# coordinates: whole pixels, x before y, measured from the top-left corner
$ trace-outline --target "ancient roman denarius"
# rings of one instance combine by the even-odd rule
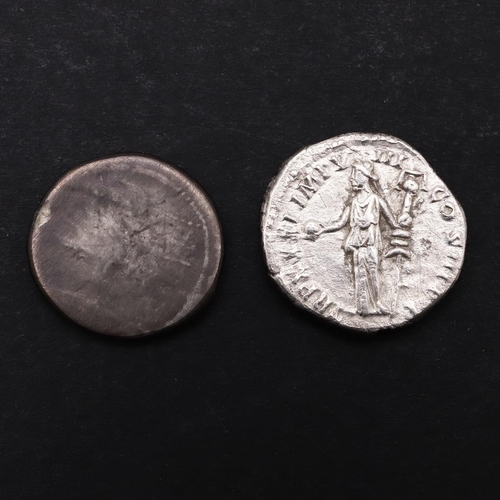
[[[463,262],[466,238],[466,222],[462,208],[445,185],[420,154],[401,140],[387,135],[355,133],[339,136],[304,149],[288,160],[269,188],[263,208],[262,226],[264,249],[271,275],[296,303],[333,322],[362,331],[371,331],[403,325],[420,315],[439,300],[450,288],[458,277]]]

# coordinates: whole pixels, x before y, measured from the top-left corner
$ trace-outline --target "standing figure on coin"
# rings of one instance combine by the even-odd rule
[[[318,230],[315,236],[340,230],[349,222],[350,230],[343,246],[346,254],[352,254],[356,303],[358,314],[365,316],[390,314],[389,309],[381,303],[380,294],[379,260],[383,245],[380,229],[380,218],[382,214],[392,228],[399,227],[388,204],[380,194],[377,183],[379,178],[375,175],[372,162],[355,158],[351,165],[350,181],[353,193],[351,203],[347,203],[340,218],[331,225]]]
[[[331,138],[301,150],[286,161],[267,191],[262,211],[262,239],[270,276],[295,303],[330,322],[362,332],[370,332],[405,325],[421,315],[442,298],[457,280],[463,264],[467,232],[465,216],[459,203],[421,154],[400,139],[384,134],[351,133]],[[335,239],[316,241],[322,234],[340,232]]]

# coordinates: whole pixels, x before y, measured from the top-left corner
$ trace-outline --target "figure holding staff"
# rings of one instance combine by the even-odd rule
[[[345,253],[352,255],[357,313],[363,316],[390,314],[390,310],[382,303],[380,295],[380,256],[383,244],[380,228],[381,215],[393,229],[398,229],[399,225],[378,186],[378,178],[374,172],[373,162],[356,158],[351,165],[350,182],[353,194],[351,201],[347,203],[339,219],[327,227],[306,227],[306,232],[311,239],[315,239],[324,234],[338,231],[348,224],[350,228],[348,235],[343,245]]]

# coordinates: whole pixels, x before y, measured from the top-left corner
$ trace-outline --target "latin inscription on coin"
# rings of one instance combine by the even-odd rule
[[[296,303],[331,321],[357,330],[370,331],[402,325],[416,318],[440,299],[457,279],[463,263],[466,239],[466,222],[462,208],[446,186],[420,154],[399,139],[381,134],[346,134],[304,149],[287,161],[269,188],[263,208],[262,228],[264,249],[271,275]]]
[[[70,318],[88,328],[104,334],[123,336],[138,336],[161,330],[178,322],[194,310],[214,286],[221,263],[222,246],[220,225],[211,202],[197,185],[177,169],[156,159],[138,155],[103,158],[76,168],[63,177],[47,195],[35,217],[30,237],[30,253],[32,269],[42,289],[54,304]]]

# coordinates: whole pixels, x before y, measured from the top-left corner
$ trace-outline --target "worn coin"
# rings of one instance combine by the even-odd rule
[[[271,275],[285,292],[298,304],[329,321],[360,331],[373,331],[402,325],[420,316],[441,298],[457,280],[463,263],[466,240],[466,222],[463,210],[448,188],[420,154],[401,140],[387,135],[354,133],[336,137],[306,148],[288,160],[270,186],[263,206],[262,229],[264,250]]]
[[[129,337],[143,335],[158,331],[177,323],[197,308],[214,286],[221,265],[222,247],[221,228],[213,206],[201,188],[178,169],[155,158],[138,155],[120,155],[101,159],[79,166],[62,177],[45,197],[34,219],[29,241],[29,250],[32,269],[39,284],[50,300],[68,317],[87,328],[104,334]]]

